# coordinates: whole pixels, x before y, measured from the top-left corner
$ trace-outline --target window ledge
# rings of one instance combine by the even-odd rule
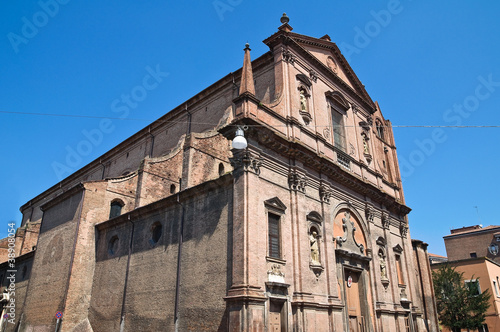
[[[267,256],[266,255],[266,260],[268,261],[277,263],[285,265],[286,264],[286,260],[278,258]]]

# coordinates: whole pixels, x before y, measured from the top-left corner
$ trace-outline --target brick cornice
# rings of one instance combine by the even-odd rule
[[[66,191],[61,194],[57,196],[53,199],[40,206],[41,210],[45,211],[49,209],[55,205],[72,196],[79,192],[84,190],[84,185],[80,183],[72,187]]]

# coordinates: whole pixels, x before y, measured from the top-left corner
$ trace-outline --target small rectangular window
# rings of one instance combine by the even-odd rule
[[[471,252],[470,255],[471,258],[477,258],[477,256],[476,252]]]
[[[279,225],[280,216],[270,213],[268,215],[268,234],[269,244],[268,242],[269,250],[269,256],[275,258],[281,258],[280,237],[280,223]]]
[[[471,280],[467,280],[465,281],[465,285],[468,287],[471,292],[471,296],[472,294],[473,296],[481,294],[481,292],[479,282],[477,279],[473,279]]]
[[[499,294],[497,282],[493,280],[493,284],[494,288],[493,286],[495,293],[495,294],[498,298]]]

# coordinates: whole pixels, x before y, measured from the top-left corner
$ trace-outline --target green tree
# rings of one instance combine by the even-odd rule
[[[439,318],[442,324],[448,327],[453,331],[461,331],[462,328],[473,329],[477,329],[483,326],[485,319],[485,315],[488,308],[491,295],[487,289],[479,295],[479,283],[477,278],[475,282],[465,283],[463,276],[464,273],[460,273],[448,265],[445,265],[437,271],[433,271],[433,281]],[[470,280],[474,280],[473,276]]]

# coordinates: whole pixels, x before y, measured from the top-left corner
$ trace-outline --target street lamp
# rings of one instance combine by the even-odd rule
[[[241,150],[246,148],[247,146],[247,141],[244,136],[244,132],[242,127],[238,126],[237,130],[236,131],[235,137],[232,142],[232,146],[234,149]]]

